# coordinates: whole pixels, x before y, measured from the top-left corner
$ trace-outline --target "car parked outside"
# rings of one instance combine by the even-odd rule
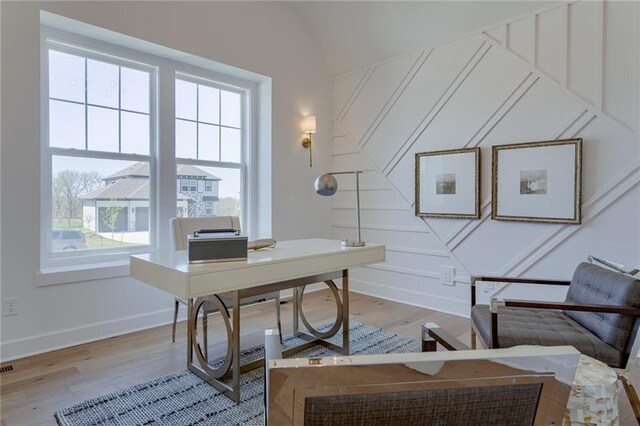
[[[61,251],[83,249],[87,249],[87,241],[85,235],[80,230],[66,229],[54,229],[52,231],[52,251]]]

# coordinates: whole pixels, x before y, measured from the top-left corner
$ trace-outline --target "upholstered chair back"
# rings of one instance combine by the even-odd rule
[[[565,301],[573,303],[608,305],[620,305],[640,308],[640,282],[632,277],[591,264],[585,262],[580,264],[575,271]],[[611,346],[624,353],[629,353],[639,324],[633,317],[609,313],[565,311],[564,313]]]
[[[188,235],[196,231],[204,229],[230,229],[241,230],[239,218],[235,216],[214,216],[210,217],[172,218],[170,224],[172,246],[174,250],[186,250],[188,246]]]

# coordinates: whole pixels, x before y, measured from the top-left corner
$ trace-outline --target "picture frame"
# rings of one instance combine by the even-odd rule
[[[415,215],[422,217],[464,219],[480,219],[480,159],[481,151],[479,147],[467,148],[416,153],[415,158]]]
[[[499,220],[567,224],[581,224],[582,174],[582,138],[500,145],[492,146],[492,219]]]

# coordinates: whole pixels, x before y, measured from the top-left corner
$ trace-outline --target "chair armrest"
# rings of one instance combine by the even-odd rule
[[[580,304],[561,302],[542,302],[526,300],[503,300],[504,304],[503,306],[513,308],[532,308],[543,309],[560,310],[607,313],[615,313],[625,315],[640,316],[640,309],[627,306],[612,305]]]
[[[496,282],[505,283],[528,284],[553,285],[569,286],[572,281],[562,280],[557,280],[525,278],[507,277],[485,276],[471,276],[470,282],[471,298],[471,307],[475,306],[476,302],[476,282]]]
[[[617,375],[619,379],[622,383],[626,394],[628,398],[635,416],[636,420],[640,422],[640,398],[633,384],[630,379],[626,376],[624,372],[617,371]]]
[[[557,280],[543,279],[527,278],[505,277],[479,276],[471,276],[471,285],[474,286],[476,282],[501,282],[506,283],[529,284],[556,285],[569,286],[572,281],[564,280]]]
[[[465,350],[470,350],[470,348],[445,330],[434,323],[422,323],[422,351],[425,352],[437,350],[436,344],[439,343],[446,349],[450,351]]]

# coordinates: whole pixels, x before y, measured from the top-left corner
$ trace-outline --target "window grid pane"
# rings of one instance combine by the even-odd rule
[[[49,230],[50,240],[45,242],[50,254],[65,255],[96,250],[104,251],[125,250],[131,246],[148,245],[151,241],[152,193],[150,180],[152,104],[151,89],[153,71],[124,67],[119,60],[93,53],[78,52],[73,48],[58,48],[52,46],[48,48],[49,90],[48,96],[49,138],[51,173],[51,221]],[[134,76],[123,87],[122,80],[123,69]],[[132,160],[130,154],[138,156],[142,161]],[[107,153],[106,158],[102,153],[96,157],[91,152]],[[127,101],[123,109],[123,95]]]
[[[241,141],[242,135],[242,94],[176,78],[176,158],[241,163],[242,145]],[[212,145],[212,130],[217,133],[213,141],[217,146]],[[186,125],[187,121],[194,124]],[[184,133],[189,128],[188,135]]]
[[[68,148],[116,153],[150,155],[151,116],[149,111],[150,97],[151,72],[127,68],[106,58],[100,60],[60,51],[49,47],[49,147]],[[126,98],[127,108],[122,108],[124,88],[136,96],[134,102],[130,96]],[[122,81],[123,69],[129,77],[127,86],[123,88]],[[117,118],[115,123],[108,109],[117,113]],[[112,139],[115,131],[117,133],[116,150]],[[108,123],[98,119],[99,114],[107,118]],[[130,120],[123,123],[123,115]],[[133,118],[132,113],[138,114],[138,118]],[[83,110],[81,118],[79,109]]]
[[[242,117],[242,94],[229,92],[211,85],[188,81],[195,89],[195,96],[188,94],[182,99],[176,99],[176,107],[187,104],[195,106],[195,119],[189,120],[176,112],[176,128],[187,126],[186,122],[193,126],[195,134],[187,140],[176,135],[176,155],[180,160],[176,172],[179,185],[179,193],[177,199],[177,215],[184,217],[193,217],[226,215],[241,216],[243,198],[242,193]],[[226,167],[215,165],[190,164],[189,158],[215,163],[224,162],[237,164],[238,167]],[[230,94],[236,101],[237,112],[224,113],[225,105],[231,104],[222,99]],[[195,144],[196,158],[184,155],[185,150],[192,152]],[[180,79],[176,79],[176,86],[182,86]]]

